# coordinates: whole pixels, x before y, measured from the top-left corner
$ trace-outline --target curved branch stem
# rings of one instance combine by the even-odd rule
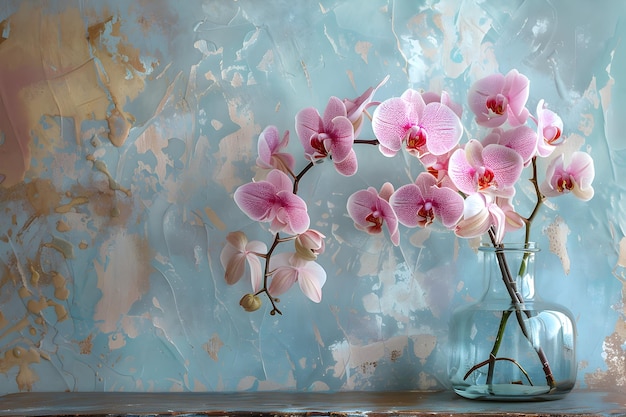
[[[472,373],[484,366],[488,364],[491,370],[493,364],[498,361],[507,361],[511,362],[517,366],[527,379],[529,384],[533,387],[533,384],[527,371],[515,360],[511,358],[503,357],[497,357],[490,355],[490,358],[475,365],[466,373],[463,379],[467,379]]]
[[[276,247],[281,243],[295,239],[297,236],[280,237],[276,232],[273,242],[266,254],[257,254],[257,256],[265,259],[265,263],[263,279],[263,287],[254,294],[259,295],[264,292],[272,305],[271,315],[278,314],[282,315],[282,313],[277,306],[278,299],[273,297],[269,291],[268,281],[273,272],[269,270],[270,259]],[[289,173],[294,179],[292,194],[298,194],[300,180],[317,164],[310,160],[300,172],[296,174],[289,169]],[[378,145],[379,141],[375,139],[368,140],[356,139],[353,144],[372,145]]]

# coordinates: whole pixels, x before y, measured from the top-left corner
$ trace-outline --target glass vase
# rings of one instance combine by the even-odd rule
[[[457,309],[452,315],[450,325],[450,349],[448,372],[453,389],[460,396],[471,399],[513,401],[545,400],[562,398],[575,386],[577,367],[575,351],[576,337],[575,322],[570,311],[561,305],[543,300],[536,296],[534,287],[535,267],[535,255],[539,250],[534,243],[504,245],[500,247],[484,246],[479,249],[483,253],[484,270],[488,283],[487,290],[477,302]]]

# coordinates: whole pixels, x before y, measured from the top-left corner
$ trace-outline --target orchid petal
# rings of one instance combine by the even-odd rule
[[[275,126],[270,125],[265,128],[259,136],[257,145],[258,155],[256,162],[259,167],[267,169],[275,168],[285,172],[293,171],[295,166],[295,158],[289,153],[279,151],[286,147],[289,141],[289,132],[286,131],[281,141],[278,130]]]
[[[467,159],[465,150],[461,149],[458,149],[451,154],[449,162],[448,176],[457,188],[457,189],[465,194],[471,194],[476,192],[476,186],[473,177],[473,168],[469,163]]]
[[[391,196],[394,192],[394,187],[391,183],[387,182],[385,182],[378,193],[380,197],[387,201],[389,201],[389,200]]]
[[[529,81],[527,77],[519,73],[517,70],[514,69],[509,71],[504,78],[503,92],[508,99],[508,120],[512,127],[518,126],[526,122],[529,113],[525,106],[529,96]]]
[[[577,184],[583,189],[590,187],[595,176],[595,170],[593,160],[590,155],[584,152],[577,151],[572,154],[571,160],[568,169],[576,179]]]
[[[289,266],[277,267],[272,275],[272,277],[270,285],[268,289],[269,293],[273,296],[277,296],[282,294],[289,290],[297,280],[297,271]],[[279,254],[272,257],[272,261],[282,256],[280,255],[285,255],[289,256],[289,254]]]
[[[467,238],[471,238],[479,236],[488,231],[491,226],[489,211],[486,208],[485,197],[481,194],[477,193],[469,196],[464,200],[464,208],[463,217],[457,224],[455,228],[455,234],[460,237]]]
[[[226,245],[222,250],[220,256],[220,260],[225,272],[225,280],[227,284],[232,285],[238,282],[244,274],[245,270],[245,256],[238,250],[232,246]]]
[[[292,191],[293,187],[293,184],[291,179],[288,175],[283,172],[279,170],[275,169],[275,170],[270,171],[266,177],[265,181],[271,184],[275,187],[277,192],[280,191]]]
[[[326,281],[327,278],[325,269],[317,263],[310,260],[307,264],[299,269],[298,282],[302,293],[314,302],[317,303],[321,302],[322,296],[322,288]]]
[[[276,192],[276,187],[267,181],[260,181],[245,184],[237,188],[234,194],[234,199],[238,207],[253,220],[258,221],[267,221],[272,209],[275,200]]]
[[[468,163],[472,166],[476,167],[485,165],[483,158],[483,153],[484,147],[482,143],[474,139],[470,139],[466,144],[464,149],[466,158]]]
[[[354,127],[347,117],[343,116],[338,116],[333,118],[328,125],[330,128],[328,131],[329,138],[325,140],[330,142],[330,146],[327,147],[331,154],[334,161],[337,162],[341,162],[349,156],[353,152],[354,136]]]
[[[267,126],[261,133],[259,137],[257,145],[258,155],[257,163],[262,162],[262,167],[267,168],[269,167],[271,158],[274,152],[280,149],[280,143],[278,129],[274,126]]]
[[[463,198],[455,191],[449,188],[435,186],[431,189],[435,212],[435,213],[445,227],[450,228],[455,225],[462,216],[463,208]]]
[[[342,100],[336,97],[330,97],[322,117],[322,122],[325,127],[329,126],[336,117],[342,117],[347,119],[347,114],[346,107]],[[351,121],[349,125],[352,125]]]
[[[498,188],[502,189],[513,186],[519,178],[523,170],[523,160],[519,153],[514,150],[501,145],[493,145],[485,146],[482,154],[485,166],[490,168],[493,172]]]
[[[280,204],[275,210],[275,215],[272,226],[270,228],[272,232],[276,233],[283,230],[287,233],[294,235],[302,233],[308,229],[310,224],[310,220],[307,209],[307,206],[304,200],[290,191],[280,191],[277,196],[280,198]],[[276,223],[280,227],[275,227]]]
[[[397,150],[393,150],[389,148],[388,148],[383,145],[379,143],[379,150],[381,154],[387,157],[392,157],[396,155],[397,154]]]
[[[251,255],[246,257],[247,261],[250,268],[250,277],[251,283],[253,290],[253,292],[257,292],[261,289],[262,285],[263,277],[263,270],[259,256]]]
[[[358,162],[355,151],[351,150],[347,157],[341,161],[337,161],[333,159],[336,170],[342,175],[347,176],[351,176],[355,174],[358,170]]]
[[[505,231],[511,231],[519,229],[525,226],[526,223],[523,217],[516,212],[512,204],[511,198],[506,198],[496,197],[496,203],[501,209],[505,215]]]
[[[490,215],[491,220],[491,224],[494,229],[495,239],[496,245],[502,242],[504,238],[506,229],[506,218],[505,214],[500,207],[495,204],[490,204],[488,207],[488,211]]]
[[[407,184],[400,187],[395,191],[390,200],[399,222],[405,226],[413,228],[419,226],[424,219],[418,215],[419,210],[424,204],[424,197],[420,188],[415,184]]]
[[[383,101],[375,110],[372,117],[372,129],[382,148],[388,152],[382,152],[387,156],[394,154],[400,150],[402,146],[402,142],[410,126],[417,121],[410,118],[410,104],[401,98],[396,97]]]
[[[318,111],[314,108],[310,107],[302,110],[297,113],[295,118],[296,132],[308,158],[316,153],[316,149],[311,146],[311,138],[315,135],[323,131],[324,127],[323,123]]]
[[[366,219],[372,212],[372,207],[374,207],[377,196],[376,191],[372,186],[367,189],[357,191],[350,196],[347,201],[347,210],[349,215],[358,226],[362,228],[366,227],[368,223]]]
[[[435,155],[441,155],[446,153],[452,149],[458,144],[463,132],[463,127],[460,120],[456,114],[448,107],[439,103],[431,103],[426,105],[419,123],[427,132],[427,137],[426,144],[429,151]]]
[[[347,116],[353,125],[355,137],[359,135],[362,125],[363,113],[367,107],[371,105],[374,94],[381,86],[387,82],[390,77],[388,74],[376,87],[370,87],[365,92],[355,99],[353,100],[344,99],[343,101],[347,112]]]
[[[246,245],[248,241],[246,236],[244,232],[240,231],[236,231],[228,234],[226,238],[227,243],[231,245],[238,250],[244,250]]]
[[[512,149],[518,152],[522,158],[524,165],[527,165],[535,154],[537,147],[537,135],[536,131],[526,125],[522,125],[502,132],[498,139],[497,143]]]
[[[409,111],[407,114],[410,120],[417,122],[423,112],[426,105],[423,98],[422,93],[414,89],[408,89],[401,95],[401,99],[405,101],[409,104]]]

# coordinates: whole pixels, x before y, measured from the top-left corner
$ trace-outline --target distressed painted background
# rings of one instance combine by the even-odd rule
[[[282,317],[269,316],[267,308],[249,315],[237,303],[250,284],[225,285],[219,254],[228,231],[242,228],[252,237],[267,240],[269,236],[234,206],[233,189],[252,178],[257,136],[268,123],[293,132],[290,148],[304,165],[294,130],[294,114],[305,105],[322,109],[330,95],[353,98],[388,75],[392,78],[377,93],[378,100],[399,95],[408,87],[449,91],[455,100],[463,103],[467,86],[482,75],[517,68],[531,79],[530,109],[543,97],[563,117],[571,144],[589,151],[596,161],[596,197],[586,205],[566,196],[543,209],[533,235],[543,249],[538,264],[538,292],[571,308],[579,326],[580,387],[626,387],[626,258],[624,180],[626,173],[626,79],[625,4],[620,1],[377,0],[315,1],[3,1],[0,11],[0,394],[21,391],[105,391],[335,390],[444,389],[448,321],[452,310],[480,294],[479,266],[470,245],[448,233],[403,231],[401,248],[355,231],[345,214],[345,199],[356,189],[388,180],[402,185],[417,168],[403,158],[383,159],[374,148],[359,149],[360,172],[347,180],[323,164],[302,181],[302,195],[308,199],[314,224],[330,238],[321,261],[330,275],[320,305],[312,304],[296,289],[281,297]],[[550,242],[562,245],[558,254],[549,250]]]

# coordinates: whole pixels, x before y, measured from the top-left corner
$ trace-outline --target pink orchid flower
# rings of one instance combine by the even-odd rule
[[[380,193],[373,187],[369,187],[365,190],[360,190],[354,193],[348,198],[347,205],[347,210],[349,215],[352,219],[356,228],[371,234],[377,234],[382,232],[383,223],[387,228],[392,242],[395,246],[399,245],[399,237],[398,220],[394,211],[388,200],[393,192],[393,186],[389,183],[385,183],[381,189]]]
[[[272,257],[270,261],[270,268],[273,272],[271,282],[268,290],[271,296],[277,296],[283,294],[292,287],[295,282],[298,282],[301,290],[305,295],[314,302],[319,303],[322,297],[322,288],[326,281],[327,276],[324,268],[315,262],[311,261],[307,261],[291,253],[280,253]]]
[[[222,265],[225,270],[225,279],[228,284],[232,285],[239,281],[241,277],[245,274],[245,265],[247,261],[249,269],[249,276],[254,293],[260,290],[263,278],[263,273],[259,256],[267,254],[267,246],[263,243],[259,241],[252,241],[248,242],[247,236],[241,231],[236,231],[228,234],[226,238],[226,244],[222,250],[220,256],[220,260]]]
[[[347,114],[346,106],[338,97],[330,97],[322,118],[315,108],[305,108],[296,114],[296,131],[304,148],[306,158],[313,162],[326,158],[331,157],[337,171],[342,175],[350,176],[356,173],[358,166],[355,152],[352,147],[354,142],[354,128]]]
[[[438,102],[425,103],[421,94],[417,90],[409,89],[399,97],[392,98],[384,101],[377,107],[373,114],[372,127],[374,133],[380,143],[379,148],[382,153],[387,156],[394,156],[402,147],[403,143],[410,154],[419,158],[426,154],[442,155],[454,148],[458,143],[463,133],[463,129],[460,119],[449,107]]]
[[[506,229],[506,216],[502,208],[497,205],[493,196],[482,194],[478,192],[467,197],[464,201],[464,207],[461,220],[456,224],[455,231],[456,235],[463,238],[470,238],[479,237],[493,227],[494,230],[496,243],[502,243]]]
[[[325,249],[325,235],[314,229],[309,229],[295,238],[295,247],[296,251],[295,255],[300,257],[303,259],[310,261],[317,259],[317,256],[323,253]]]
[[[519,178],[524,167],[523,160],[518,152],[505,146],[497,144],[490,144],[484,147],[479,141],[472,139],[466,144],[464,149],[459,149],[454,152],[449,160],[448,175],[459,191],[467,195],[479,192],[484,193],[490,193],[498,196],[509,197],[514,194],[514,185]]]
[[[366,108],[374,104],[372,101],[375,93],[379,88],[387,82],[390,77],[388,74],[376,87],[370,87],[361,95],[354,100],[344,99],[343,102],[346,108],[348,119],[352,122],[354,129],[354,136],[357,138],[362,128],[363,114]]]
[[[295,158],[289,153],[280,151],[288,146],[290,132],[286,131],[281,141],[278,130],[275,126],[269,125],[265,128],[259,136],[257,145],[258,149],[258,156],[256,162],[259,167],[266,169],[278,169],[288,174],[292,174],[295,166]]]
[[[302,233],[308,229],[310,222],[305,201],[300,197],[293,193],[293,185],[288,175],[277,169],[269,172],[265,180],[245,184],[236,189],[234,196],[235,201],[241,210],[254,221],[270,222],[270,229],[273,233],[284,232],[294,235]]]
[[[452,228],[460,218],[463,211],[463,198],[453,189],[437,186],[436,178],[429,173],[423,172],[418,175],[415,183],[402,186],[396,190],[390,199],[390,203],[397,215],[399,222],[408,227],[425,227],[431,224],[435,219],[439,219],[446,228]]]
[[[546,178],[540,186],[540,191],[547,197],[552,197],[562,195],[570,192],[583,201],[588,201],[594,196],[594,190],[591,184],[595,176],[595,170],[593,160],[588,153],[577,151],[572,154],[570,162],[568,166],[564,168],[564,157],[562,154],[552,160],[549,164],[546,171]]]
[[[547,157],[553,152],[556,147],[564,142],[562,135],[563,129],[563,123],[561,118],[555,113],[544,106],[544,101],[542,98],[537,105],[537,134],[539,139],[537,145],[537,154],[541,157]]]
[[[476,121],[479,125],[492,128],[497,127],[508,121],[511,126],[515,127],[524,124],[528,118],[529,112],[525,107],[529,94],[529,79],[514,69],[503,75],[499,73],[490,75],[475,82],[468,92],[468,104],[476,116]]]
[[[497,128],[494,129],[480,142],[485,146],[493,143],[505,146],[518,152],[522,158],[525,166],[529,164],[533,156],[535,156],[537,147],[537,133],[531,128],[525,125],[522,125],[512,129],[504,130]]]

